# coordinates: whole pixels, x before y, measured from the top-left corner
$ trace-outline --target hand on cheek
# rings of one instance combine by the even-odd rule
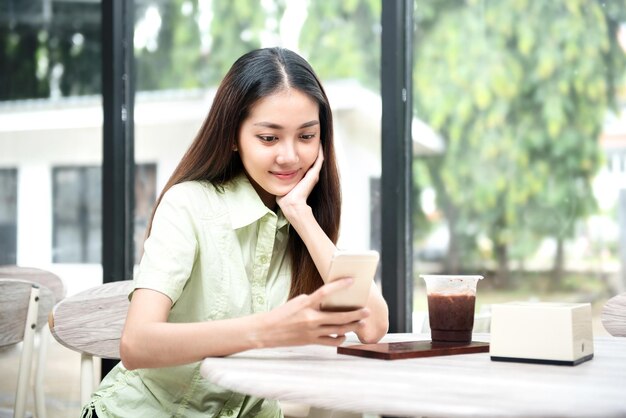
[[[280,206],[284,213],[289,219],[289,214],[294,208],[308,205],[306,201],[312,190],[318,182],[320,173],[324,159],[322,147],[320,142],[320,145],[317,158],[313,164],[307,171],[303,177],[293,189],[285,195],[276,197],[277,204]]]

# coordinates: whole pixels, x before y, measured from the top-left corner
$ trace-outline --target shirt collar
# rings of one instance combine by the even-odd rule
[[[276,213],[266,207],[258,195],[256,191],[245,174],[241,174],[224,186],[225,191],[224,198],[228,207],[232,228],[237,229],[247,226],[259,220],[265,216],[272,216],[277,217],[276,226],[278,230],[289,223],[279,208]]]

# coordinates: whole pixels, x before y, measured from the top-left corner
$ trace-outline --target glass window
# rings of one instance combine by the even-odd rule
[[[94,166],[92,167],[58,167],[53,169],[53,261],[57,263],[99,263],[101,259],[102,246],[101,233],[101,204],[102,194],[101,171],[100,167]]]
[[[96,189],[85,189],[84,205],[75,207],[69,204],[79,202],[79,196],[71,194],[98,175],[102,158],[101,55],[101,2],[83,1],[0,1],[0,142],[0,166],[15,168],[19,174],[16,180],[17,196],[15,262],[20,265],[43,268],[59,274],[66,282],[70,293],[101,283],[100,245],[95,242],[100,236],[100,198]],[[79,175],[54,168],[93,167]],[[54,199],[53,187],[60,187],[63,198]],[[5,184],[1,185],[0,195],[6,196],[11,193]],[[82,230],[70,226],[83,225]],[[55,216],[59,221],[55,230]],[[54,210],[55,205],[64,211]]]
[[[156,200],[156,175],[157,169],[156,164],[139,164],[135,166],[135,201],[134,232],[134,259],[137,264],[141,258],[143,245],[143,241],[148,221],[151,215],[153,206]]]
[[[381,198],[381,181],[380,177],[372,177],[370,180],[370,185],[369,194],[370,200],[369,204],[370,212],[370,238],[369,240],[371,249],[381,252],[382,234],[381,221],[382,217]],[[376,272],[376,279],[379,283],[382,277],[381,274],[382,269],[378,268]]]
[[[617,210],[619,190],[626,184],[610,155],[626,149],[626,41],[626,4],[622,2],[592,2],[576,0],[438,2],[415,0],[414,96],[414,163],[416,199],[415,228],[415,273],[479,273],[487,277],[479,285],[478,303],[487,309],[489,304],[504,300],[553,300],[592,303],[596,313],[609,296],[623,290],[626,285],[618,248],[626,244],[618,241],[619,224]],[[415,310],[424,310],[426,302],[420,279],[416,278]]]
[[[0,170],[0,265],[5,264],[16,264],[17,240],[17,169],[4,168]]]
[[[370,225],[381,221],[370,216],[370,179],[380,178],[380,126],[381,110],[379,89],[380,29],[381,2],[377,0],[361,0],[346,2],[309,2],[301,0],[280,0],[227,2],[223,1],[143,1],[136,1],[135,48],[138,91],[135,110],[136,138],[135,154],[138,162],[151,161],[157,165],[156,190],[160,192],[175,166],[194,137],[210,106],[214,90],[234,61],[244,53],[259,47],[282,46],[295,50],[307,58],[323,81],[334,112],[337,157],[342,177],[344,204],[342,224],[340,235],[340,245],[347,248],[378,247],[379,243],[370,243]]]
[[[54,202],[53,233],[54,262],[61,263],[99,263],[101,259],[102,246],[101,235],[101,189],[101,167],[92,167],[58,167],[53,169],[53,198]],[[135,167],[135,233],[135,244],[143,242],[143,236],[156,196],[156,164],[142,164]],[[135,257],[139,260],[141,245],[135,245]]]

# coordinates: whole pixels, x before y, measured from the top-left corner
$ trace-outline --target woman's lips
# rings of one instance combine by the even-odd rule
[[[292,179],[297,175],[298,171],[299,170],[293,170],[289,171],[270,171],[270,173],[276,177],[281,180],[288,180]]]

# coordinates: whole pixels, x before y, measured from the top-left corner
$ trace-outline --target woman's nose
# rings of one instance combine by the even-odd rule
[[[283,142],[279,148],[279,152],[276,159],[278,164],[293,164],[299,161],[297,146],[294,141],[283,141]]]

